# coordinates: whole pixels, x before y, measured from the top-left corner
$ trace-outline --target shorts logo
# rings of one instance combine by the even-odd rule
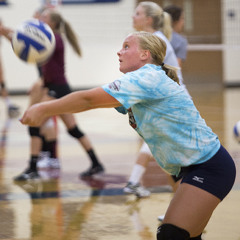
[[[205,179],[197,176],[195,176],[191,179],[198,182],[203,183],[204,180]]]
[[[116,91],[119,91],[120,89],[121,82],[118,80],[115,81],[109,84],[109,88]]]

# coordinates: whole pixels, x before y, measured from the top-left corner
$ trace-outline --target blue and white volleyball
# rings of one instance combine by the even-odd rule
[[[239,121],[237,122],[236,122],[235,126],[234,124],[233,133],[235,138],[240,144],[240,121]]]
[[[53,32],[49,26],[45,23],[37,19],[31,19],[24,22],[19,25],[16,30],[13,34],[12,39],[12,45],[14,53],[22,60],[28,63],[42,64],[47,61],[52,54],[55,48],[55,38]]]

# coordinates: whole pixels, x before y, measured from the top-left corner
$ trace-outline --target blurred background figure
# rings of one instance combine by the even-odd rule
[[[38,132],[36,128],[28,127],[28,133],[31,139],[30,148],[30,158],[29,162],[31,166],[35,166],[35,163],[39,163],[40,167],[49,168],[55,168],[59,169],[60,165],[57,156],[57,152],[56,147],[57,149],[56,138],[57,131],[56,124],[56,117],[52,117],[46,122],[42,128],[39,134],[36,133]],[[33,85],[28,92],[29,98],[29,106],[39,102],[42,98],[45,91],[43,86],[42,75],[42,71],[41,66],[37,66],[38,76],[37,81]],[[2,24],[0,30],[2,35],[11,42],[11,37],[14,30],[7,28]],[[33,17],[37,19],[40,17],[42,12],[48,8],[44,6],[35,11]],[[9,116],[17,116],[16,111],[17,108],[11,104],[8,110]],[[32,172],[28,174],[25,174],[23,179],[38,178],[39,176],[36,172]],[[6,101],[9,102],[9,100],[7,97]],[[6,96],[7,92],[3,92]]]
[[[172,35],[170,42],[173,48],[178,60],[179,65],[181,68],[183,63],[186,59],[187,55],[187,47],[188,43],[187,38],[182,35],[183,27],[184,29],[184,16],[183,9],[180,7],[175,5],[171,5],[165,8],[164,7],[164,11],[170,14],[172,19],[172,26],[173,30]]]
[[[71,26],[58,12],[51,8],[40,10],[40,19],[49,25],[52,29],[54,33],[56,41],[56,46],[54,51],[48,62],[38,67],[40,76],[40,81],[31,89],[30,104],[31,105],[37,102],[47,101],[62,97],[71,92],[71,90],[65,75],[65,51],[63,35],[64,35],[79,57],[81,55],[81,51],[77,37]],[[72,114],[64,114],[59,116],[63,122],[70,136],[76,139],[84,149],[91,163],[89,168],[85,172],[80,173],[79,177],[90,177],[93,175],[104,172],[104,168],[100,163],[96,155],[92,145],[89,139],[78,127],[75,119]],[[15,181],[22,181],[41,178],[38,171],[39,166],[38,163],[42,147],[42,136],[44,132],[41,125],[41,127],[30,127],[29,131],[31,138],[30,146],[31,150],[30,159],[28,163],[28,168],[14,178]],[[0,34],[7,38],[10,42],[13,30],[2,25],[0,28]],[[51,160],[50,164],[56,168],[60,167],[59,161],[55,156],[51,157],[46,160]],[[54,123],[46,121],[47,127],[52,129]],[[55,144],[51,144],[49,146],[55,146]],[[38,12],[35,16],[35,19],[38,15]],[[36,93],[32,93],[35,91],[36,89]],[[52,143],[53,143],[54,139],[52,139]]]
[[[40,88],[43,89],[42,96],[37,102],[48,101],[65,96],[71,92],[71,89],[67,81],[65,73],[65,48],[63,35],[64,35],[77,55],[81,58],[81,49],[76,34],[69,23],[65,20],[61,14],[52,8],[48,8],[40,11],[40,18],[37,11],[35,18],[37,17],[50,26],[54,33],[56,41],[56,46],[52,55],[48,61],[39,67],[41,78]],[[80,177],[90,177],[95,174],[102,173],[104,170],[97,157],[90,141],[86,134],[82,132],[78,126],[73,114],[63,114],[59,116],[63,122],[69,135],[77,140],[79,144],[83,147],[88,156],[91,163],[90,167],[87,170],[80,174]],[[28,168],[22,173],[14,178],[14,180],[19,181],[31,179],[40,177],[38,171],[39,165],[43,168],[50,165],[55,166],[54,169],[60,167],[58,159],[55,157],[49,157],[46,162],[40,161],[39,163],[39,155],[42,147],[41,136],[44,131],[42,127],[30,127],[30,134],[32,138],[32,149],[31,156]],[[51,129],[54,124],[50,124]]]
[[[46,170],[47,169],[60,169],[60,162],[58,158],[57,147],[57,120],[56,115],[47,121],[41,128],[40,136],[31,136],[35,129],[31,127],[28,128],[28,132],[30,136],[32,141],[31,146],[31,158],[34,158],[34,156],[38,156],[37,164],[37,168]],[[43,80],[42,69],[40,65],[37,65],[38,76],[38,80],[34,83],[29,92],[30,102],[29,104],[30,106],[38,102],[40,102],[46,90],[44,90],[44,84]],[[41,19],[41,15],[47,8],[53,8],[53,6],[49,6],[43,5],[34,12],[33,17],[37,19]],[[41,153],[39,151],[41,145]]]

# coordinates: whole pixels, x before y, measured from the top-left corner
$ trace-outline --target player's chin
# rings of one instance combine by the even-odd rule
[[[125,73],[127,72],[125,68],[123,67],[121,63],[120,62],[120,67],[119,68],[120,72]]]

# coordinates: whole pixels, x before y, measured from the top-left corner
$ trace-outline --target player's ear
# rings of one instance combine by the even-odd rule
[[[153,18],[149,16],[146,18],[146,19],[148,26],[152,26],[153,24]]]
[[[140,56],[141,60],[145,60],[150,58],[151,56],[150,51],[148,50],[142,50]]]

